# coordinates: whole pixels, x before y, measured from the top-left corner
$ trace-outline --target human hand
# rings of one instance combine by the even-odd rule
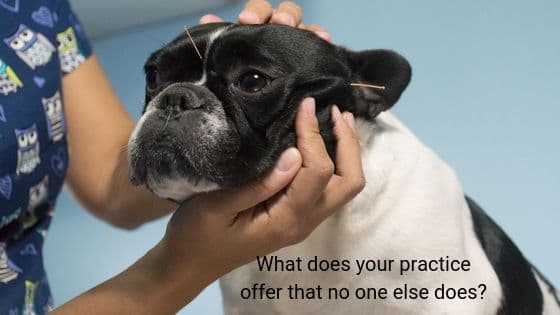
[[[239,188],[202,194],[182,204],[172,217],[162,240],[144,256],[122,273],[75,298],[55,310],[52,314],[174,314],[213,281],[228,272],[255,259],[258,255],[265,255],[283,247],[302,241],[323,221],[359,193],[365,184],[361,161],[359,140],[353,128],[355,118],[349,113],[341,114],[337,107],[333,106],[332,114],[337,142],[336,167],[328,155],[320,133],[313,99],[306,99],[299,108],[296,119],[297,148],[290,148],[282,154],[275,168],[263,179]]]
[[[301,242],[323,221],[359,193],[365,184],[361,161],[359,140],[353,129],[354,121],[351,113],[341,114],[337,107],[333,106],[332,111],[334,130],[337,140],[336,168],[329,156],[319,131],[314,99],[306,99],[300,107],[296,119],[297,148],[290,148],[284,152],[275,167],[264,179],[238,188],[199,195],[180,206],[171,219],[162,242],[158,245],[163,255],[166,270],[177,271],[173,279],[192,278],[193,273],[202,280],[201,287],[206,285],[228,272],[255,259],[259,255],[264,255],[286,246]]]
[[[267,23],[282,24],[309,30],[316,33],[320,37],[330,42],[331,38],[329,33],[319,25],[306,25],[302,23],[303,12],[300,6],[293,2],[289,1],[284,1],[275,10],[269,2],[270,1],[262,0],[249,0],[244,9],[238,16],[238,23],[243,24],[260,24]],[[220,22],[223,22],[223,19],[213,14],[206,14],[200,20],[201,24]]]

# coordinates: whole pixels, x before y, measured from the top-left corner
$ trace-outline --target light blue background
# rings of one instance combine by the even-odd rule
[[[560,191],[560,122],[559,80],[560,68],[560,2],[556,1],[344,1],[300,1],[305,11],[305,22],[322,24],[330,31],[335,42],[356,50],[371,48],[391,48],[405,55],[413,66],[413,81],[393,111],[421,138],[456,170],[466,189],[508,233],[527,256],[556,286],[560,286],[560,207],[557,198]],[[58,209],[46,247],[46,262],[56,302],[61,303],[123,270],[160,239],[165,227],[165,219],[149,224],[134,232],[119,231],[96,220],[65,194],[59,200]],[[142,65],[148,54],[179,33],[184,25],[194,25],[198,19],[199,15],[134,30],[94,42],[94,47],[119,95],[135,118],[140,113],[143,99],[143,82]],[[218,288],[214,284],[185,309],[184,314],[221,314],[221,302]],[[240,10],[240,4],[217,10],[222,17],[232,20]]]

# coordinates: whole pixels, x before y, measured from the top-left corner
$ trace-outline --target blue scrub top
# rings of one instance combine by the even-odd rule
[[[61,86],[62,77],[76,69],[91,53],[91,48],[76,17],[66,0],[0,0],[0,315],[30,314],[46,314],[52,307],[53,303],[43,264],[42,246],[54,211],[54,204],[63,184],[69,160],[66,135],[67,127],[64,116]]]

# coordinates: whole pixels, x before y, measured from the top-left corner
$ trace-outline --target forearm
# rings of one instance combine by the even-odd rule
[[[158,199],[145,188],[133,187],[128,180],[127,141],[134,127],[134,121],[129,115],[112,89],[96,57],[92,56],[75,71],[63,78],[63,93],[65,104],[65,111],[68,127],[68,139],[70,151],[70,160],[67,181],[71,189],[83,205],[95,215],[115,225],[130,228],[165,215],[174,209],[174,205],[166,200]]]
[[[124,228],[132,228],[161,217],[169,213],[175,209],[176,205],[166,200],[157,197],[143,186],[135,187],[128,181],[128,168],[127,141],[133,127],[132,120],[128,117],[122,117],[120,126],[113,126],[111,141],[107,141],[94,147],[80,148],[80,150],[72,150],[73,155],[71,159],[68,180],[72,190],[88,210],[98,217],[114,225]]]
[[[172,268],[172,263],[166,264],[162,247],[158,245],[124,272],[66,303],[50,313],[55,315],[74,314],[80,314],[84,315],[95,314],[174,314],[196,297],[213,280],[203,277],[200,271],[188,261],[183,261],[181,266]]]

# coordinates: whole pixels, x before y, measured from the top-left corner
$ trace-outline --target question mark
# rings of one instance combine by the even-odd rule
[[[482,290],[480,294],[480,298],[483,299],[483,294],[485,293],[486,289],[487,288],[485,284],[481,284],[478,286],[479,288],[482,287]]]

